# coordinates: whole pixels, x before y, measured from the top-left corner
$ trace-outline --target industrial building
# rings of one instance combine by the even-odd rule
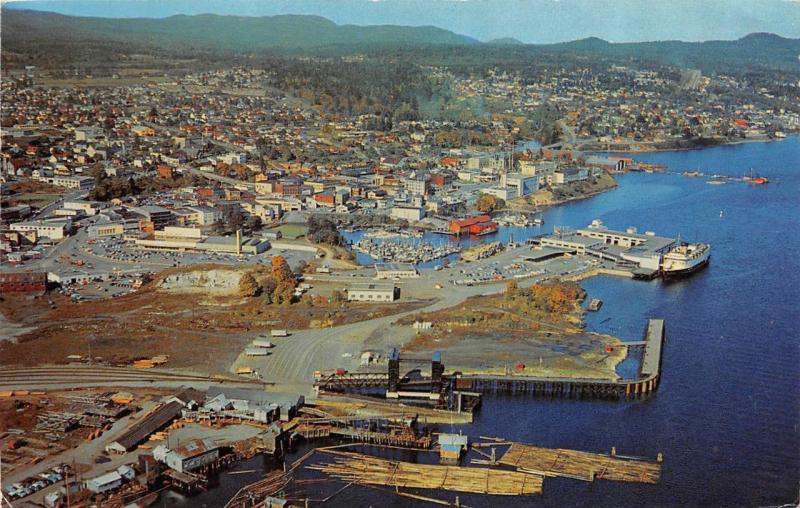
[[[46,238],[52,241],[59,241],[64,239],[72,229],[72,221],[69,219],[58,219],[60,220],[32,221],[20,222],[11,224],[11,230],[22,232],[34,231],[37,236],[37,241],[41,241]]]
[[[392,279],[415,278],[419,278],[419,273],[414,265],[403,263],[384,263],[384,264],[375,264],[376,274],[376,279]]]
[[[449,221],[448,229],[451,234],[460,235],[468,234],[473,235],[482,235],[491,233],[496,231],[498,227],[497,223],[494,222],[489,215],[480,215],[464,219]]]
[[[4,272],[0,274],[0,294],[16,292],[35,292],[42,293],[46,291],[47,279],[47,274],[44,272]]]
[[[166,426],[181,414],[184,407],[183,403],[179,401],[172,401],[163,405],[150,414],[137,424],[134,425],[126,432],[116,440],[106,446],[106,451],[112,453],[123,454],[134,449],[141,443],[147,440],[150,435]]]
[[[162,446],[158,447],[154,450],[154,458],[164,463],[172,469],[181,473],[195,470],[212,463],[219,458],[219,447],[210,439],[196,439],[190,441],[186,444],[173,449],[168,449]]]
[[[138,238],[134,240],[136,246],[147,249],[162,250],[193,251],[233,254],[259,254],[268,250],[271,245],[267,240],[251,237],[242,237],[240,232],[231,237],[215,236],[205,236],[200,228],[168,226],[161,230],[155,231],[152,238]]]
[[[347,300],[353,302],[392,302],[397,300],[400,295],[400,289],[393,285],[385,285],[370,284],[355,286],[347,289]]]

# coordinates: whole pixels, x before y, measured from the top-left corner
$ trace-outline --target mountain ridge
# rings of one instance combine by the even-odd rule
[[[618,60],[639,59],[661,64],[710,70],[742,65],[798,72],[797,58],[800,53],[800,40],[763,32],[749,34],[737,40],[713,40],[701,42],[663,41],[616,43],[593,37],[552,44],[525,44],[511,37],[481,42],[473,38],[433,26],[367,25],[338,24],[318,15],[285,15],[256,17],[210,14],[189,15],[179,14],[164,18],[123,18],[77,17],[41,11],[2,8],[2,27],[4,49],[28,54],[68,47],[73,51],[87,51],[101,54],[100,46],[116,46],[117,54],[129,50],[204,50],[251,54],[263,51],[314,52],[360,52],[365,50],[421,47],[462,48],[485,53],[488,59],[499,55],[491,49],[508,51],[505,57],[531,58],[544,53],[555,55],[570,53],[596,56]]]

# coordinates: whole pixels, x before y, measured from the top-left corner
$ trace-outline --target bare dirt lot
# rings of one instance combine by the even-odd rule
[[[466,374],[513,374],[533,376],[616,379],[615,367],[627,355],[618,338],[584,331],[581,326],[582,311],[580,305],[585,294],[576,285],[567,284],[535,285],[529,289],[512,288],[513,296],[501,295],[472,297],[459,306],[430,313],[416,314],[404,318],[403,322],[426,321],[432,324],[432,329],[419,333],[402,349],[417,356],[428,356],[435,351],[442,351],[448,370],[459,370]]]
[[[127,363],[156,355],[169,355],[169,368],[185,368],[207,373],[224,373],[253,336],[277,328],[288,329],[321,328],[361,321],[414,309],[423,303],[372,305],[354,305],[343,303],[330,303],[323,299],[304,299],[297,303],[271,304],[264,298],[196,293],[177,294],[160,291],[154,281],[135,293],[111,299],[79,303],[53,292],[43,297],[34,298],[22,295],[4,295],[0,301],[0,312],[10,321],[28,328],[12,340],[0,341],[0,365],[27,365],[65,363],[68,355],[91,355],[113,363]]]

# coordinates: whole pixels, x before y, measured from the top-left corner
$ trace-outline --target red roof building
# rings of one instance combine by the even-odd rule
[[[497,231],[497,224],[491,220],[491,217],[487,215],[481,215],[459,220],[454,220],[449,223],[449,230],[451,233],[460,235],[465,234],[479,235],[488,234]]]

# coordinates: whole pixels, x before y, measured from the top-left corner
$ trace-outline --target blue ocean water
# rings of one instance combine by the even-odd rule
[[[797,502],[800,483],[800,192],[800,137],[777,142],[744,144],[693,151],[655,153],[635,156],[643,161],[666,164],[670,171],[696,170],[739,177],[752,169],[771,180],[761,187],[740,182],[717,186],[675,174],[631,174],[621,177],[619,188],[591,199],[555,207],[543,213],[549,231],[553,225],[581,227],[598,218],[614,229],[634,226],[663,235],[712,243],[712,265],[690,278],[670,283],[601,277],[583,282],[590,295],[605,301],[600,311],[588,316],[588,328],[618,335],[627,340],[640,340],[647,318],[665,318],[667,331],[662,381],[656,396],[632,403],[550,400],[520,397],[487,396],[473,426],[452,427],[473,436],[488,435],[545,446],[607,452],[614,446],[620,454],[654,457],[661,451],[665,457],[662,481],[657,486],[547,478],[540,498],[512,498],[460,495],[461,503],[475,507],[537,506],[548,507],[590,506],[595,507],[752,507]],[[325,506],[416,506],[418,502],[370,489],[350,488],[339,494]],[[212,492],[193,500],[193,505],[218,506],[226,501]],[[424,494],[454,501],[455,493],[419,491]]]

